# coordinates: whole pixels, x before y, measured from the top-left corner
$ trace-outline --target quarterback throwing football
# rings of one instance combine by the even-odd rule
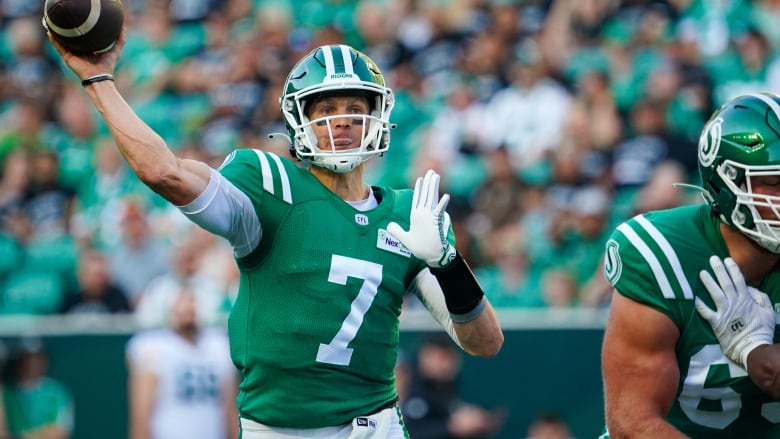
[[[124,33],[112,50],[95,57],[80,57],[50,39],[67,65],[76,73],[108,126],[121,153],[142,182],[176,206],[196,224],[230,241],[240,272],[240,289],[229,319],[230,356],[242,375],[237,402],[243,439],[293,437],[361,438],[366,437],[405,438],[393,376],[399,338],[399,319],[404,293],[415,292],[454,340],[469,354],[487,357],[496,356],[504,341],[496,316],[468,266],[454,248],[454,235],[445,209],[449,196],[439,196],[439,176],[431,171],[417,181],[414,191],[372,187],[363,181],[363,163],[388,149],[393,94],[373,60],[345,44],[318,47],[302,58],[289,73],[280,102],[295,157],[307,165],[261,150],[243,149],[232,152],[217,170],[197,161],[175,157],[162,138],[135,114],[111,80],[124,43]]]

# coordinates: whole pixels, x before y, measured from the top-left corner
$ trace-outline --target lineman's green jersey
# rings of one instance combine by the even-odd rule
[[[648,213],[634,217],[617,227],[606,246],[605,275],[619,293],[665,314],[676,324],[680,332],[676,350],[680,378],[676,398],[666,419],[684,433],[695,438],[780,438],[780,402],[774,401],[756,387],[743,368],[730,361],[723,352],[709,324],[695,310],[693,297],[701,297],[711,308],[715,307],[707,291],[699,279],[700,269],[711,270],[708,260],[713,254],[725,258],[730,254],[719,230],[720,220],[710,213],[710,206],[703,204]],[[768,293],[776,310],[780,309],[780,273],[773,271],[757,288]]]
[[[344,201],[321,184],[308,170],[275,154],[246,149],[233,152],[220,167],[221,177],[213,170],[212,180],[226,178],[234,187],[226,197],[221,189],[204,193],[197,199],[223,197],[209,204],[230,206],[217,209],[232,222],[244,221],[248,225],[256,215],[256,226],[237,228],[213,225],[221,218],[212,214],[205,220],[199,206],[184,206],[183,211],[204,227],[229,238],[233,244],[241,274],[239,291],[229,318],[231,357],[243,376],[237,401],[241,416],[266,425],[297,428],[317,428],[342,424],[392,404],[397,398],[394,375],[399,333],[399,319],[404,293],[428,290],[428,296],[442,293],[423,263],[385,231],[388,223],[394,221],[408,229],[412,191],[372,188],[379,205],[363,212]],[[451,332],[451,322],[446,311],[433,314]],[[436,302],[438,298],[423,298],[424,303]]]

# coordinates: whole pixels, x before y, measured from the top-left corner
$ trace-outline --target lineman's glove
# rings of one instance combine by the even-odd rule
[[[700,298],[695,297],[695,306],[700,315],[709,322],[724,352],[731,360],[745,368],[748,355],[756,347],[766,344],[772,344],[775,326],[775,314],[769,297],[757,289],[748,286],[738,266],[732,258],[727,258],[722,262],[718,256],[711,256],[710,261],[717,283],[706,270],[700,271],[700,278],[713,299],[717,310],[712,310]]]
[[[405,231],[395,221],[388,224],[387,231],[402,243],[416,257],[425,261],[431,268],[442,268],[449,264],[454,258],[456,253],[455,248],[446,240],[450,224],[450,220],[445,211],[450,196],[446,194],[439,199],[439,186],[440,176],[430,169],[424,177],[416,180],[410,215],[410,224],[409,231]]]

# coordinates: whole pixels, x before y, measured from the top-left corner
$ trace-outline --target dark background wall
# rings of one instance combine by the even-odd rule
[[[554,411],[564,416],[577,438],[594,438],[599,434],[603,425],[603,401],[601,385],[599,354],[603,330],[599,328],[544,329],[505,329],[505,345],[499,356],[493,359],[482,359],[465,356],[462,377],[463,394],[466,400],[491,408],[505,408],[507,415],[505,428],[498,439],[516,439],[524,437],[527,425],[534,416],[543,411]],[[129,334],[88,335],[46,335],[42,337],[51,356],[50,376],[61,380],[74,395],[76,410],[76,422],[74,439],[122,439],[127,437],[127,370],[124,363],[124,350]],[[413,353],[420,338],[427,330],[403,330],[401,338],[402,350]],[[15,344],[15,337],[5,337],[9,348]]]

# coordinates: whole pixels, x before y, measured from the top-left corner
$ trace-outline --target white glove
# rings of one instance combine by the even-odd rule
[[[736,262],[731,258],[727,258],[722,262],[718,256],[712,256],[709,260],[718,282],[705,270],[700,271],[700,278],[713,300],[717,310],[712,310],[699,298],[695,297],[695,307],[699,314],[709,322],[724,352],[731,360],[745,368],[748,355],[752,350],[759,346],[773,343],[776,320],[772,304],[768,296],[757,289],[748,286]]]
[[[439,199],[439,186],[440,176],[430,169],[424,177],[416,180],[410,215],[410,226],[409,231],[405,231],[395,221],[388,224],[387,231],[404,245],[416,257],[426,262],[429,267],[440,268],[449,264],[456,255],[455,249],[447,239],[450,222],[449,216],[445,211],[450,198],[447,193]]]

